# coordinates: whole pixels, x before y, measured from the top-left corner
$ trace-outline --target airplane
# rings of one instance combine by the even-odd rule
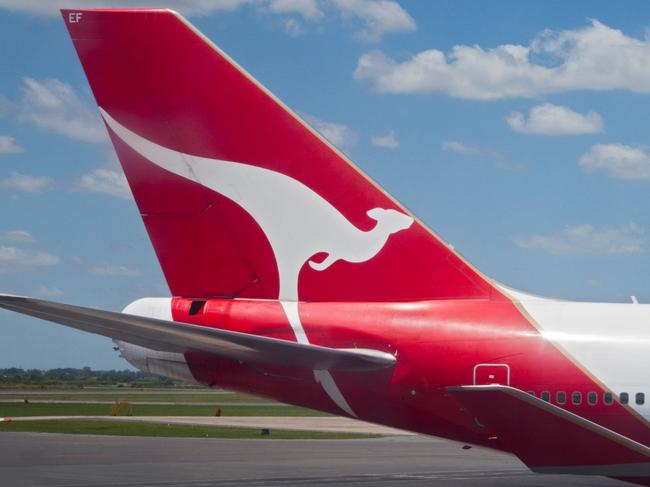
[[[120,313],[19,296],[0,295],[0,307],[114,339],[122,356],[141,371],[262,396],[313,409],[512,453],[534,472],[604,476],[650,486],[650,382],[646,374],[650,367],[650,305],[570,302],[531,295],[510,288],[482,274],[358,168],[351,161],[176,12],[164,9],[62,9],[62,14],[173,297],[142,298],[130,304]]]

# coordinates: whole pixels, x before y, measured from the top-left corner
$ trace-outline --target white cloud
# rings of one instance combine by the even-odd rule
[[[131,199],[131,193],[126,178],[121,170],[116,170],[108,168],[101,168],[82,175],[78,182],[78,188],[83,191],[93,193],[102,193],[121,198],[127,199]]]
[[[165,7],[174,9],[186,15],[206,15],[220,11],[232,11],[245,4],[253,3],[255,0],[168,0],[163,3]],[[49,16],[58,16],[60,8],[70,8],[71,3],[67,0],[0,0],[0,8],[16,11],[20,11]],[[120,1],[106,0],[77,0],[73,3],[75,8],[116,7],[161,7],[161,2],[157,0],[124,0]]]
[[[15,247],[5,246],[0,246],[0,274],[29,270],[38,267],[50,267],[58,264],[62,261],[59,257],[45,252],[34,252],[22,250]]]
[[[390,149],[395,149],[399,147],[399,142],[394,131],[391,129],[385,135],[380,135],[372,136],[371,139],[372,144],[378,147]]]
[[[523,248],[543,251],[555,255],[588,255],[642,253],[645,246],[645,231],[634,222],[617,228],[596,228],[588,224],[583,224],[572,226],[567,226],[558,233],[551,235],[536,235],[513,239],[516,245]]]
[[[0,180],[0,189],[4,189],[22,192],[33,193],[39,193],[47,190],[51,188],[53,184],[52,180],[46,176],[36,176],[15,172],[11,172],[8,178]]]
[[[39,296],[48,298],[64,296],[64,291],[57,287],[48,287],[40,283],[36,290],[36,294]]]
[[[361,40],[369,42],[377,42],[386,34],[417,30],[416,21],[396,1],[388,0],[330,0],[331,4],[335,6],[345,18],[354,18],[361,22],[363,26],[361,30],[357,33],[357,37]]]
[[[297,37],[302,36],[305,32],[302,23],[297,20],[293,18],[288,18],[290,19],[285,19],[283,23],[284,29],[287,34],[292,37]]]
[[[0,154],[12,154],[24,152],[24,149],[15,142],[15,138],[11,136],[4,135],[0,135]]]
[[[463,45],[454,46],[449,53],[434,49],[423,51],[402,62],[398,62],[377,51],[364,54],[359,60],[353,76],[359,80],[369,80],[377,91],[387,93],[441,93],[460,98],[484,100],[491,100],[515,97],[529,97],[575,90],[626,90],[642,93],[650,93],[650,40],[630,37],[593,19],[587,27],[572,30],[558,31],[545,30],[528,45],[503,44],[492,48]]]
[[[245,6],[252,6],[260,12],[281,16],[298,16],[310,22],[320,21],[328,15],[336,13],[346,20],[352,20],[355,26],[361,25],[355,37],[367,42],[379,41],[386,34],[416,30],[415,20],[394,0],[169,0],[164,3],[164,7],[174,9],[187,16],[202,16],[220,12],[233,11]],[[51,17],[58,17],[60,8],[70,8],[70,3],[66,0],[0,0],[0,9],[24,12]],[[78,8],[115,7],[161,7],[159,0],[122,0],[117,2],[108,0],[77,0],[73,5]],[[283,23],[284,29],[289,35],[296,36],[304,34],[304,26],[294,18],[285,19]]]
[[[108,264],[94,266],[89,269],[89,273],[97,276],[108,277],[135,277],[141,274],[139,270],[130,268],[125,266],[112,265]]]
[[[463,156],[480,158],[485,162],[490,162],[496,169],[511,171],[517,171],[521,170],[525,167],[523,164],[511,161],[507,156],[498,151],[487,148],[469,145],[459,141],[449,140],[441,142],[441,149],[446,152],[457,154]]]
[[[26,243],[30,243],[35,242],[35,238],[28,232],[24,230],[9,230],[5,231],[0,231],[0,241],[17,242]]]
[[[603,128],[603,121],[600,115],[592,111],[584,115],[574,111],[567,107],[555,105],[550,103],[546,103],[532,107],[527,120],[522,112],[513,112],[507,118],[507,124],[516,132],[528,134],[551,135],[568,135],[591,134],[602,132]]]
[[[57,79],[47,79],[40,81],[30,78],[23,78],[23,96],[21,101],[19,119],[24,122],[30,123],[38,127],[72,139],[93,143],[105,143],[109,141],[105,128],[102,123],[97,109],[88,102],[81,99],[70,85]]]
[[[595,144],[588,151],[579,158],[579,165],[585,170],[589,172],[596,172],[601,171],[606,173],[609,177],[617,179],[636,180],[650,180],[650,155],[646,149],[642,147],[634,147],[622,144]]]
[[[458,141],[447,140],[442,142],[441,146],[442,150],[446,152],[450,152],[462,155],[471,156],[476,156],[481,155],[485,152],[478,147],[470,146]]]
[[[300,15],[307,20],[315,20],[323,17],[323,11],[320,9],[316,0],[271,0],[269,7],[270,11],[275,14],[296,14]]]
[[[314,116],[306,114],[302,114],[302,115],[306,122],[319,132],[335,146],[341,149],[347,149],[355,145],[358,138],[356,132],[352,129],[344,124],[324,121]]]

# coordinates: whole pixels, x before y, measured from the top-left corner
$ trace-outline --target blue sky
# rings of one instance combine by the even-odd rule
[[[355,0],[187,0],[162,3],[178,10],[278,96],[347,152],[353,160],[483,272],[513,287],[536,293],[580,300],[628,301],[631,294],[650,304],[650,204],[650,42],[646,38],[650,22],[650,4],[642,0],[624,3],[587,1],[503,2]],[[123,180],[65,28],[55,9],[59,2],[0,0],[0,276],[0,292],[37,296],[118,311],[137,297],[169,295],[136,208]],[[124,368],[109,340],[1,311],[0,366]],[[79,0],[77,6],[108,5],[100,1]]]

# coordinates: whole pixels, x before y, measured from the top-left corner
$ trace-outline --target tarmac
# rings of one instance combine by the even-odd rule
[[[420,436],[393,436],[365,440],[238,440],[125,437],[2,432],[0,436],[0,484],[14,487],[38,486],[59,487],[126,487],[197,487],[288,486],[292,487],[351,486],[413,487],[428,486],[624,486],[628,484],[597,477],[538,475],[532,473],[514,457],[481,448],[463,449],[461,444]]]

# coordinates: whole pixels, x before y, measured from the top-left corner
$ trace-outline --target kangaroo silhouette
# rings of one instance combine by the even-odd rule
[[[371,259],[383,248],[390,235],[410,226],[414,220],[410,217],[393,209],[375,208],[367,211],[368,216],[378,222],[371,231],[363,232],[349,222],[347,226],[341,225],[339,234],[332,236],[336,239],[322,244],[324,250],[328,255],[322,262],[317,263],[310,259],[309,266],[315,270],[321,271],[326,269],[338,260],[344,260],[353,263],[363,262]]]
[[[414,218],[393,209],[374,208],[367,211],[367,215],[378,222],[370,231],[363,231],[356,227],[325,199],[301,182],[284,174],[248,164],[196,156],[176,151],[159,145],[127,129],[100,107],[103,118],[114,133],[130,147],[151,162],[172,173],[200,184],[232,200],[250,214],[266,235],[275,257],[279,276],[279,299],[298,342],[309,343],[298,314],[299,288],[298,283],[300,271],[306,262],[316,271],[323,271],[339,260],[354,263],[366,262],[376,256],[385,245],[390,235],[410,227]],[[356,416],[341,394],[328,371],[315,371],[315,378],[324,388],[336,404],[351,415]],[[325,259],[321,263],[311,260],[315,255],[326,253]]]

